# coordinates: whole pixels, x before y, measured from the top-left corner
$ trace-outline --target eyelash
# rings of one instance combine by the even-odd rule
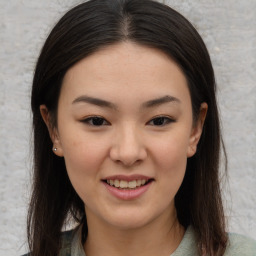
[[[107,124],[104,125],[109,125],[109,121],[108,123],[103,117],[99,116],[92,116],[83,120],[82,121],[82,122],[91,126],[102,126],[102,124],[98,125],[93,125],[95,124],[91,123],[93,120],[98,120],[98,121],[100,120],[107,123]]]
[[[91,126],[99,127],[105,125],[110,125],[110,123],[102,117],[100,116],[92,116],[83,120],[82,121],[82,122]],[[160,118],[162,122],[163,120],[163,124],[158,125],[150,124],[154,126],[159,126],[161,127],[167,125],[167,124],[175,122],[176,121],[172,118],[164,116],[158,116],[150,120],[147,124],[149,124],[154,121],[158,120],[159,122]],[[93,121],[100,121],[100,124],[97,125],[93,124]],[[102,124],[105,122],[107,124]]]
[[[162,120],[164,124],[158,125],[154,125],[157,126],[164,126],[170,123],[172,123],[176,121],[172,118],[164,116],[158,116],[154,118],[149,121],[148,123],[151,123],[153,121],[159,120],[158,121],[161,119]]]

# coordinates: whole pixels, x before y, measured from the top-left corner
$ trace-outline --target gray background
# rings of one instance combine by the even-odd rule
[[[256,239],[256,177],[255,173],[256,165],[256,55],[256,0],[176,0],[166,2],[186,16],[197,28],[205,41],[209,50],[215,70],[218,86],[218,98],[221,114],[224,137],[229,159],[229,182],[225,184],[224,192],[227,218],[229,222],[229,230],[247,235]],[[30,89],[34,66],[42,44],[50,29],[65,11],[82,1],[72,0],[0,0],[0,160],[0,256],[19,255],[26,251],[25,220],[29,195],[31,163],[31,137]]]

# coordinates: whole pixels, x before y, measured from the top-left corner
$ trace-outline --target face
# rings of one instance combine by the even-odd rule
[[[64,157],[68,174],[74,188],[84,203],[88,222],[95,221],[123,229],[141,227],[159,219],[175,215],[174,198],[182,182],[185,173],[187,158],[192,156],[196,150],[196,146],[201,134],[206,108],[203,104],[198,122],[193,125],[191,100],[185,76],[174,62],[161,51],[127,42],[106,47],[81,61],[68,70],[64,78],[59,100],[58,109],[57,128],[49,131],[58,156]],[[45,106],[41,106],[41,114],[48,125],[48,113]]]

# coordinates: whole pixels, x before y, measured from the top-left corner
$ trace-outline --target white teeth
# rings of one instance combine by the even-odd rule
[[[141,180],[137,180],[136,182],[136,186],[141,186]]]
[[[128,186],[130,188],[135,188],[136,186],[136,180],[132,181],[129,181]]]
[[[128,182],[128,181],[123,180],[119,180],[115,179],[116,180],[107,180],[107,183],[112,186],[123,189],[133,189],[137,187],[139,187],[145,185],[145,184],[147,180],[144,179],[140,180],[133,180]]]
[[[114,180],[114,185],[115,187],[119,187],[120,182],[118,181],[120,180]]]
[[[127,188],[128,184],[128,182],[123,180],[121,180],[120,183],[120,188]]]

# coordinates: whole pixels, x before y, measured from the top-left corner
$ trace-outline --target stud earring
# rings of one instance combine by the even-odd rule
[[[57,150],[57,148],[55,146],[53,149],[53,152],[56,152]]]

